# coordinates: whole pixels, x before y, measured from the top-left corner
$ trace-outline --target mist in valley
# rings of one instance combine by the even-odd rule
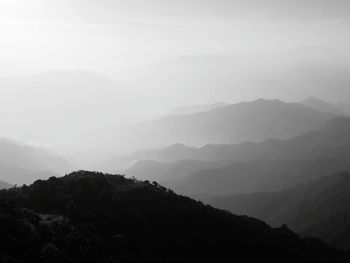
[[[254,262],[258,259],[276,262],[348,262],[350,246],[350,173],[350,3],[342,0],[294,1],[258,0],[177,0],[116,0],[51,0],[0,0],[0,190],[0,242],[6,249],[0,249],[0,261],[11,262],[138,262],[217,262],[229,259]],[[236,245],[236,257],[226,253]]]

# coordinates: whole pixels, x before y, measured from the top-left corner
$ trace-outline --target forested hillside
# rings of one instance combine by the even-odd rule
[[[320,241],[313,239],[302,239],[285,227],[273,229],[261,221],[244,216],[238,216],[210,207],[186,197],[177,195],[155,183],[143,182],[127,179],[122,176],[80,171],[61,178],[53,177],[46,181],[37,181],[31,185],[0,191],[1,222],[0,253],[2,262],[235,262],[255,262],[259,261],[270,262],[348,262],[349,258],[347,254],[329,247]]]

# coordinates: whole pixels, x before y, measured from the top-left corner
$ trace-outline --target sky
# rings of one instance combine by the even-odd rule
[[[116,78],[125,73],[125,68],[162,58],[186,55],[249,52],[269,52],[279,50],[286,50],[302,46],[325,46],[342,50],[348,52],[349,39],[348,35],[350,2],[340,0],[327,0],[285,1],[269,0],[262,1],[252,0],[239,1],[235,0],[182,0],[176,1],[162,0],[14,0],[0,0],[0,21],[1,45],[0,58],[28,68],[39,70],[60,69],[81,69],[96,70]]]
[[[0,115],[3,121],[0,136],[8,137],[54,148],[65,154],[86,152],[86,145],[105,147],[123,124],[123,120],[133,121],[161,116],[173,108],[184,105],[224,102],[231,103],[262,98],[297,101],[309,96],[314,96],[335,102],[350,102],[350,33],[350,1],[346,0],[117,0],[0,0]],[[100,137],[105,137],[107,141],[100,142]],[[31,77],[17,77],[23,75],[34,75]],[[54,71],[65,72],[54,75]]]

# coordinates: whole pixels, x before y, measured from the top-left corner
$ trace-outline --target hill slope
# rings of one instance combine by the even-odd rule
[[[125,85],[114,81],[109,78],[92,71],[50,71],[42,73],[24,76],[8,77],[0,77],[0,112],[2,129],[0,131],[0,137],[10,137],[19,140],[30,140],[42,145],[48,145],[67,155],[82,155],[87,152],[86,140],[90,141],[88,147],[92,149],[111,148],[124,142],[124,138],[118,144],[115,132],[120,136],[121,128],[126,129],[127,124],[149,115],[150,109],[145,102],[145,97],[138,94]],[[99,157],[97,153],[95,159]]]
[[[18,184],[31,183],[37,179],[47,178],[56,174],[64,173],[71,168],[71,164],[63,158],[52,153],[46,149],[16,142],[5,138],[0,138],[0,180],[3,180],[12,184]]]
[[[339,115],[346,115],[345,112],[344,112],[336,105],[330,103],[319,99],[315,97],[308,97],[308,98],[300,102],[300,103],[313,109],[325,112],[330,112]]]
[[[1,222],[0,249],[1,259],[13,262],[36,262],[40,260],[46,262],[231,262],[235,261],[246,262],[266,261],[271,262],[345,262],[349,259],[346,254],[330,248],[318,240],[300,238],[286,228],[272,229],[263,222],[243,216],[237,216],[206,206],[199,202],[175,194],[158,185],[135,181],[116,175],[107,175],[80,171],[61,178],[51,178],[46,181],[37,181],[32,186],[0,191]]]
[[[195,105],[179,107],[172,110],[167,114],[170,115],[184,115],[193,114],[201,112],[209,111],[214,109],[228,106],[230,104],[224,103],[223,103],[217,102],[219,103],[209,104]]]
[[[286,224],[294,230],[303,234],[317,237],[346,249],[350,249],[350,173],[343,172],[335,175],[325,177],[313,182],[278,192],[263,193],[241,194],[211,198],[209,202],[216,207],[229,210],[234,213],[243,214],[256,217],[269,223],[276,226],[282,224]]]
[[[297,103],[286,103],[276,100],[261,100],[239,103],[199,113],[186,115],[178,115],[165,117],[158,120],[146,123],[137,129],[140,133],[137,138],[149,147],[155,147],[168,145],[174,143],[183,143],[187,145],[199,146],[208,143],[238,143],[244,141],[260,141],[269,138],[287,138],[299,135],[317,127],[322,123],[337,116],[338,115],[318,111]]]
[[[162,162],[174,162],[186,159],[205,161],[220,161],[224,160],[241,161],[247,161],[261,158],[298,159],[313,158],[327,155],[329,152],[340,151],[339,156],[344,156],[341,152],[350,145],[350,118],[344,117],[338,117],[321,124],[309,132],[283,140],[274,138],[267,139],[261,142],[254,142],[248,141],[237,144],[208,144],[198,147],[190,147],[180,143],[175,144],[154,150],[141,151],[130,155],[111,160],[100,166],[102,169],[110,171],[127,168],[136,161],[145,160],[152,160]]]
[[[217,195],[239,193],[246,193],[266,191],[276,191],[288,188],[299,184],[308,182],[326,175],[346,169],[350,168],[350,162],[349,158],[340,159],[326,158],[314,158],[303,160],[273,159],[260,159],[244,162],[232,162],[231,164],[220,167],[220,163],[216,163],[218,167],[205,168],[205,165],[194,167],[198,170],[191,173],[185,173],[183,177],[179,176],[167,180],[164,178],[161,182],[168,187],[179,193],[188,195],[199,194],[208,194]],[[163,171],[163,175],[167,175],[171,168],[167,171]],[[145,169],[147,175],[150,168]],[[156,167],[153,167],[153,171],[157,171]],[[210,162],[206,162],[208,167]]]
[[[173,180],[179,178],[185,177],[195,172],[200,170],[218,168],[229,164],[229,161],[219,161],[215,162],[192,160],[188,160],[184,159],[176,162],[165,163],[151,160],[145,160],[137,162],[124,172],[129,177],[134,177],[138,179],[145,180],[150,180],[160,182],[164,182],[169,180]]]
[[[129,170],[131,175],[139,175],[144,168],[144,175],[157,174],[171,174],[172,169],[178,164],[181,157],[194,160],[192,165],[187,162],[187,166],[192,166],[192,170],[181,170],[184,175],[171,178],[169,176],[159,177],[159,181],[180,193],[191,194],[229,194],[241,192],[274,191],[288,188],[301,183],[310,181],[326,175],[344,170],[350,169],[350,117],[331,120],[313,131],[287,140],[270,139],[259,143],[248,142],[235,145],[209,145],[199,148],[191,148],[180,145],[166,148],[149,154],[150,159],[160,159],[168,162],[173,159],[173,165],[148,161],[149,166],[142,166],[137,162]],[[202,166],[194,165],[202,160]]]

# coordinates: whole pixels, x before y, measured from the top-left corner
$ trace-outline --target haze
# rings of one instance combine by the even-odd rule
[[[350,263],[350,0],[0,0],[0,262],[169,262],[251,262]]]
[[[259,1],[199,0],[136,0],[132,1],[92,0],[30,0],[1,0],[0,5],[0,80],[2,128],[0,136],[39,146],[48,147],[53,151],[85,164],[110,158],[133,150],[140,146],[131,147],[132,136],[126,141],[124,134],[130,132],[126,128],[133,124],[164,116],[174,108],[186,105],[208,104],[220,102],[233,103],[261,98],[272,99],[277,98],[287,101],[298,101],[313,95],[331,102],[350,102],[349,86],[350,82],[350,70],[349,1],[335,0],[280,1],[274,0]]]

